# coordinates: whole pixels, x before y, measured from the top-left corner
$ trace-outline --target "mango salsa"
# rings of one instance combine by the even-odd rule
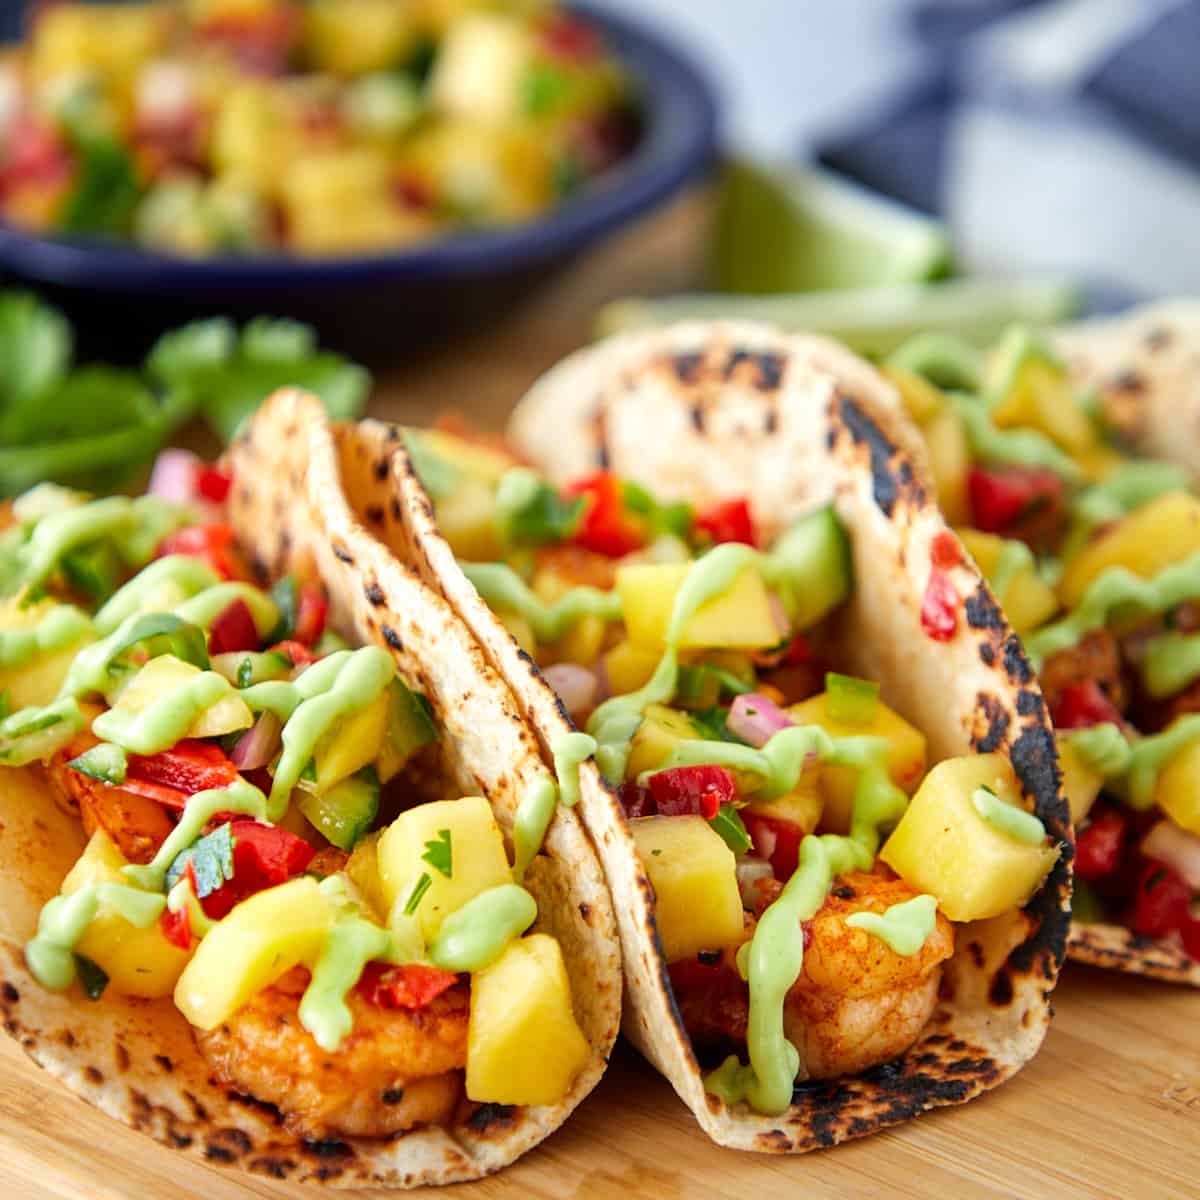
[[[573,624],[563,637],[551,644],[542,646],[539,660],[544,666],[555,662],[594,663],[600,654],[608,626],[602,618],[593,614],[587,614]],[[532,582],[532,590],[545,604],[552,604],[572,590],[575,584],[550,566],[537,571]]]
[[[1090,543],[1068,564],[1058,588],[1064,607],[1073,608],[1078,604],[1089,584],[1110,567],[1123,567],[1142,579],[1148,579],[1166,567],[1200,551],[1200,498],[1182,490],[1166,493],[1125,517]]]
[[[639,689],[652,677],[661,659],[661,651],[640,646],[627,639],[620,642],[604,655],[604,667],[611,692],[615,695],[627,694]]]
[[[108,975],[111,987],[123,994],[148,998],[156,998],[170,995],[192,954],[166,941],[157,922],[141,929],[102,905],[76,947],[78,953],[92,960]],[[64,896],[90,884],[129,884],[121,872],[127,862],[103,830],[96,830],[81,857],[63,881],[61,889]]]
[[[339,722],[324,736],[314,752],[317,779],[309,785],[314,793],[323,794],[377,758],[380,753],[387,730],[391,696],[386,688],[373,702]]]
[[[493,964],[472,976],[465,1087],[468,1098],[474,1102],[520,1105],[546,1105],[560,1103],[589,1057],[589,1046],[573,1016],[569,983],[559,944],[549,935],[535,934],[513,941]]]
[[[1070,738],[1058,735],[1057,744],[1063,792],[1068,802],[1072,822],[1077,825],[1085,818],[1103,786],[1104,777],[1084,763],[1072,745]]]
[[[10,706],[13,711],[24,707],[47,705],[54,699],[75,657],[84,643],[93,639],[87,634],[57,652],[37,657],[20,667],[0,671],[0,693],[7,692]],[[0,606],[0,633],[32,628],[40,623],[55,606],[51,600],[21,608],[15,601]]]
[[[626,780],[635,780],[642,772],[662,767],[680,741],[699,738],[699,734],[686,714],[662,705],[651,705],[646,708],[642,722],[633,738],[626,766]]]
[[[458,481],[451,492],[438,500],[437,511],[438,527],[458,558],[467,561],[493,561],[502,557],[495,526],[495,501],[492,487],[482,479],[468,476]]]
[[[655,816],[632,820],[630,824],[640,857],[656,893],[655,914],[664,954],[668,961],[691,957],[699,952],[736,945],[745,940],[742,904],[736,877],[736,861],[733,852],[701,816]]]
[[[1183,829],[1194,834],[1200,834],[1200,742],[1191,742],[1170,760],[1159,776],[1155,792],[1155,801],[1171,819]]]
[[[890,777],[896,785],[911,794],[925,772],[926,746],[924,735],[881,701],[876,703],[870,724],[850,725],[830,717],[828,695],[823,692],[787,709],[788,713],[798,724],[818,725],[834,736],[868,736],[885,738],[889,744],[887,763]],[[819,787],[825,802],[821,825],[826,832],[848,833],[858,772],[849,767],[821,766],[819,772]]]
[[[513,880],[503,838],[488,802],[479,796],[419,805],[401,814],[383,833],[378,844],[378,864],[383,893],[389,912],[399,896],[408,896],[411,885],[424,873],[431,882],[416,911],[426,942],[433,940],[445,917],[485,890]],[[452,874],[448,877],[425,860],[428,844],[444,841],[443,831],[450,833]]]
[[[172,655],[162,655],[148,661],[121,692],[115,710],[139,713],[200,673],[199,668]],[[251,727],[254,720],[252,713],[240,696],[232,693],[214,704],[197,718],[189,728],[186,736],[192,738],[206,738],[217,737]]]
[[[417,31],[413,6],[392,0],[317,0],[304,9],[304,44],[306,53],[315,67],[343,77],[390,69],[401,60],[416,38]]]
[[[1076,399],[1071,378],[1063,365],[1035,347],[1027,347],[1016,362],[1008,365],[1008,378],[1000,381],[1004,392],[996,398],[992,410],[993,421],[1000,428],[1033,428],[1043,433],[1069,453],[1076,455],[1084,453],[1096,446],[1098,439],[1089,417]]]
[[[976,790],[984,786],[1002,801],[1024,809],[1021,792],[1008,760],[999,753],[952,758],[933,767],[910,802],[909,808],[885,844],[879,857],[914,888],[935,896],[942,911],[953,921],[964,922],[989,918],[1026,904],[1059,857],[1057,846],[1029,845],[1013,839],[983,820],[971,801]]]
[[[324,946],[332,918],[328,903],[315,878],[303,876],[253,895],[238,906],[206,935],[175,987],[175,1004],[192,1025],[207,1031],[214,1028],[298,964],[312,965]]]
[[[751,566],[744,569],[727,590],[701,607],[684,628],[679,648],[717,648],[760,649],[777,645],[782,635],[772,615],[767,589],[758,570]],[[676,596],[689,570],[687,563],[625,565],[619,568],[616,577],[616,587],[621,599],[629,639],[636,644],[651,649],[661,649],[664,645]]]
[[[746,811],[753,814],[783,820],[799,827],[806,834],[814,832],[821,822],[825,801],[816,779],[806,773],[795,790],[784,795],[768,801],[751,801]]]
[[[964,424],[960,415],[951,408],[945,408],[934,416],[922,429],[938,501],[949,522],[956,524],[967,519],[969,511],[967,492],[967,478],[971,457]]]
[[[1032,566],[1023,566],[1012,575],[999,599],[1014,630],[1021,635],[1035,628],[1053,616],[1059,605],[1054,590],[1038,576]],[[1008,542],[1000,536],[967,528],[959,528],[958,534],[986,578],[992,580]]]

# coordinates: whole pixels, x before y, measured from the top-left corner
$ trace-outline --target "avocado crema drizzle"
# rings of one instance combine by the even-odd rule
[[[293,681],[255,683],[239,692],[220,674],[203,670],[137,714],[110,708],[95,719],[92,730],[122,752],[153,754],[171,748],[209,707],[237,694],[255,712],[271,711],[284,720],[283,749],[269,797],[240,776],[228,786],[191,795],[176,826],[149,864],[124,866],[125,883],[95,882],[46,902],[24,954],[34,976],[49,990],[66,990],[77,976],[74,949],[103,908],[139,928],[148,928],[167,909],[188,911],[192,931],[201,938],[213,927],[186,879],[164,894],[169,867],[219,813],[237,813],[275,824],[285,816],[290,794],[318,743],[337,723],[373,702],[396,674],[389,654],[377,647],[328,655]],[[268,595],[246,583],[222,583],[212,570],[194,558],[172,556],[152,563],[125,585],[91,618],[73,606],[57,605],[32,629],[0,633],[0,666],[17,667],[90,638],[72,664],[58,698],[51,705],[19,711],[0,723],[0,749],[24,730],[20,746],[0,759],[15,766],[47,755],[86,724],[78,699],[105,692],[115,683],[111,671],[118,657],[136,643],[139,624],[162,616],[177,625],[205,627],[236,598],[245,601],[262,635],[277,623],[279,610]],[[426,957],[410,926],[398,919],[388,930],[364,917],[339,873],[320,885],[330,905],[330,927],[301,1003],[300,1021],[324,1050],[333,1052],[352,1028],[346,997],[368,961],[409,962]],[[427,954],[428,962],[456,972],[481,971],[537,918],[537,901],[514,882],[489,889],[446,918]],[[54,569],[53,558],[119,529],[130,532],[130,500],[114,505],[99,501],[42,519],[32,532],[33,566],[21,584],[44,580]],[[565,804],[578,796],[577,767],[594,749],[590,738],[576,733],[554,752]],[[525,835],[525,854],[535,855],[552,816],[559,789],[547,778],[548,789],[530,789],[544,815]],[[164,598],[178,602],[172,615],[152,611]],[[47,520],[53,522],[55,537],[39,536]],[[161,534],[145,539],[151,553]],[[54,742],[44,739],[54,725]]]

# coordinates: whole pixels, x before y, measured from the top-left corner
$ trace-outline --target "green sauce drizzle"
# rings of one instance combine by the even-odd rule
[[[558,736],[551,747],[561,801],[567,807],[574,807],[580,798],[579,767],[596,753],[597,741],[589,735],[576,731]]]
[[[96,629],[106,636],[130,618],[153,607],[166,607],[165,600],[169,599],[171,608],[176,602],[220,584],[220,578],[212,568],[197,558],[183,555],[171,555],[151,563],[119,589],[101,608],[95,618]]]
[[[1141,669],[1143,680],[1150,695],[1156,699],[1162,699],[1181,690],[1200,676],[1200,634],[1183,634],[1176,632],[1169,632],[1153,638],[1145,647]]]
[[[202,938],[219,923],[207,916],[195,893],[188,878],[184,877],[179,879],[167,894],[166,907],[169,912],[176,913],[182,910],[187,911],[189,927],[193,934]]]
[[[1039,818],[1014,804],[1006,803],[987,787],[977,787],[973,793],[971,802],[974,809],[984,822],[1005,836],[1024,845],[1037,846],[1044,843],[1046,836],[1045,827]]]
[[[268,594],[250,584],[239,582],[224,582],[208,588],[177,606],[174,611],[183,620],[206,629],[234,600],[242,600],[250,611],[259,637],[264,639],[276,626],[281,618],[278,607]]]
[[[498,885],[480,893],[445,918],[430,948],[430,961],[440,968],[456,972],[477,972],[495,961],[510,941],[524,932],[536,919],[538,908],[534,897],[516,883]]]
[[[970,447],[976,457],[986,462],[1042,467],[1052,470],[1068,481],[1076,481],[1082,478],[1081,469],[1071,457],[1056,446],[1050,438],[1036,430],[1023,428],[1001,430],[994,425],[988,410],[978,398],[951,393],[949,399],[962,419]]]
[[[117,706],[102,713],[93,720],[93,732],[100,738],[135,754],[152,755],[170,748],[183,737],[198,718],[223,699],[238,695],[230,682],[216,672],[205,671],[193,676],[139,712],[132,712]]]
[[[539,641],[550,643],[560,640],[576,624],[586,616],[598,616],[607,622],[619,620],[623,614],[619,594],[588,587],[573,588],[552,604],[547,604],[540,599],[511,567],[501,563],[460,563],[462,569],[488,606],[516,612],[528,621]]]
[[[856,912],[845,919],[846,926],[862,929],[881,940],[899,955],[910,957],[920,952],[936,926],[937,899],[931,895],[924,894],[891,906],[882,914],[867,912]]]
[[[547,775],[540,775],[528,788],[517,809],[514,819],[514,857],[513,872],[518,879],[522,878],[530,863],[541,848],[547,830],[556,810],[558,798],[558,790],[554,781]]]
[[[1200,552],[1161,570],[1149,580],[1144,580],[1123,567],[1109,567],[1093,580],[1086,589],[1077,608],[1067,616],[1044,627],[1026,639],[1026,648],[1037,669],[1049,655],[1074,645],[1088,632],[1103,627],[1114,614],[1125,608],[1133,608],[1150,615],[1161,613],[1200,594]]]
[[[1167,730],[1152,736],[1142,738],[1131,744],[1117,726],[1108,723],[1071,733],[1068,740],[1084,765],[1102,775],[1119,789],[1123,800],[1134,809],[1143,810],[1153,806],[1159,774],[1177,754],[1200,737],[1200,714],[1188,714],[1175,720]]]
[[[37,625],[26,629],[0,631],[0,669],[18,669],[26,666],[39,657],[60,651],[92,634],[93,626],[91,619],[78,608],[68,605],[55,606]]]

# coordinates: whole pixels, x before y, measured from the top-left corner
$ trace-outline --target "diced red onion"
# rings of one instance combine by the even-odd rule
[[[1185,831],[1170,821],[1163,820],[1155,824],[1143,840],[1141,846],[1142,853],[1148,858],[1157,860],[1174,869],[1193,891],[1200,891],[1200,838]]]
[[[558,695],[569,715],[574,717],[589,711],[595,706],[598,690],[598,680],[594,672],[578,664],[565,662],[552,665],[544,669],[543,676],[548,684]]]
[[[737,881],[744,905],[753,907],[756,896],[756,885],[761,882],[774,879],[774,871],[770,862],[754,856],[746,856],[738,860],[736,867]],[[773,831],[769,836],[774,839]]]
[[[198,469],[203,465],[201,459],[190,451],[176,448],[169,448],[161,451],[155,460],[147,490],[151,494],[171,502],[183,504],[190,503],[196,499],[195,482]]]
[[[781,640],[791,632],[791,621],[781,598],[776,593],[768,593],[768,604],[772,619],[779,631]]]
[[[252,770],[264,767],[272,761],[281,746],[281,723],[279,718],[270,712],[263,712],[252,726],[238,741],[231,752],[230,759],[239,770]]]
[[[764,746],[777,731],[796,724],[782,709],[766,696],[754,692],[734,698],[727,722],[730,731],[754,747]]]

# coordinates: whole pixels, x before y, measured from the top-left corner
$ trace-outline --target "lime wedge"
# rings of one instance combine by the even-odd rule
[[[716,213],[711,271],[716,290],[755,294],[842,289],[914,282],[940,277],[948,272],[951,254],[948,233],[940,223],[891,200],[872,193],[831,172],[809,168],[770,169],[734,160],[723,171]]]
[[[997,280],[963,279],[937,283],[759,296],[698,293],[648,299],[633,298],[611,302],[598,312],[595,325],[598,336],[634,329],[661,326],[684,320],[742,319],[766,322],[787,330],[828,334],[867,356],[886,356],[915,334],[926,332],[952,333],[982,347],[994,342],[1011,324],[1020,323],[1035,327],[1054,324],[1078,312],[1081,296],[1075,285],[1056,279]]]

